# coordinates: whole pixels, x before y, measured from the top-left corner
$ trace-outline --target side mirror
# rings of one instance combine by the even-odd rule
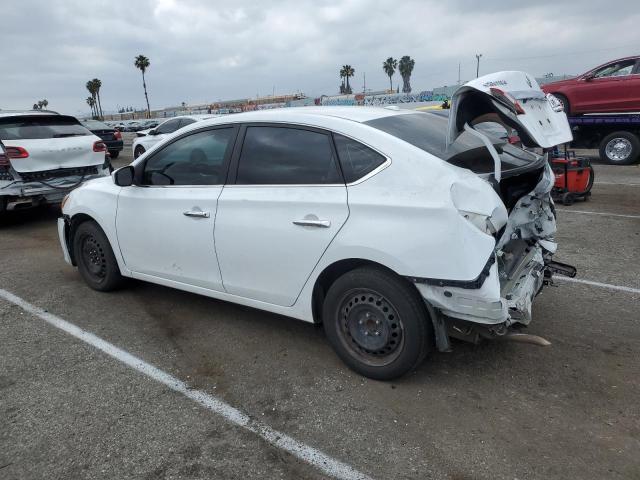
[[[588,74],[583,77],[583,80],[588,81],[590,81],[594,79],[595,77],[595,75],[593,74]]]
[[[113,175],[114,182],[117,186],[124,187],[131,186],[133,183],[135,172],[134,166],[129,165],[121,168],[115,171]]]
[[[151,129],[148,133],[148,135],[156,135],[159,133],[155,130],[157,129]]]

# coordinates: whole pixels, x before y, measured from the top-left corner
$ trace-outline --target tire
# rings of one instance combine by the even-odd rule
[[[392,272],[377,267],[361,267],[343,274],[329,288],[324,302],[322,315],[325,332],[331,345],[344,363],[357,373],[376,380],[389,380],[397,378],[416,368],[434,345],[433,327],[426,308],[417,290]]]
[[[114,290],[123,285],[124,279],[121,275],[118,265],[109,242],[103,230],[93,221],[87,221],[80,224],[76,229],[73,238],[73,252],[80,274],[84,280],[92,289],[104,292]]]
[[[134,159],[137,158],[145,152],[145,150],[143,146],[139,145],[135,147],[134,154]]]
[[[109,151],[111,159],[117,159],[119,155],[120,152],[116,150],[111,150],[113,151]]]
[[[569,101],[566,96],[558,93],[554,93],[553,95],[562,103],[564,109],[565,115],[569,116],[571,112],[570,107],[571,109]]]
[[[562,196],[562,204],[566,206],[570,206],[573,205],[575,198],[573,194],[569,192],[565,192]]]
[[[637,135],[627,131],[618,131],[606,136],[600,144],[599,152],[601,160],[613,165],[629,165],[635,163],[640,155],[640,140]]]

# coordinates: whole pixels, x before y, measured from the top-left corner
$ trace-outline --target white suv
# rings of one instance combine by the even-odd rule
[[[109,175],[110,165],[106,150],[106,146],[100,138],[94,135],[75,118],[46,111],[0,111],[0,141],[5,145],[0,151],[0,212],[36,206],[43,203],[58,203],[72,189],[89,179]]]

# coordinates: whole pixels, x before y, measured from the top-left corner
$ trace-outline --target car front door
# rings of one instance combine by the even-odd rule
[[[254,124],[243,127],[238,138],[244,137],[241,148],[237,147],[229,176],[231,181],[224,188],[219,198],[215,229],[215,242],[225,291],[232,294],[281,306],[292,306],[315,266],[348,217],[347,192],[337,161],[331,136],[328,132],[296,126]]]
[[[238,128],[227,126],[191,132],[175,140],[152,154],[141,164],[136,166],[136,181],[134,185],[122,188],[119,194],[116,224],[118,241],[126,265],[132,272],[214,290],[222,290],[221,278],[215,251],[213,234],[218,200],[226,177],[229,160]]]
[[[636,60],[614,62],[599,69],[584,77],[576,87],[574,97],[574,106],[581,112],[606,112],[627,111],[632,105],[632,98],[639,96],[633,92],[633,72],[636,64]]]

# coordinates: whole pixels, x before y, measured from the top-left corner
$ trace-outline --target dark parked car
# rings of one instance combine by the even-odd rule
[[[562,102],[566,113],[574,115],[589,113],[636,112],[640,111],[640,56],[635,56],[615,60],[595,68],[575,78],[545,84],[541,88],[546,93],[551,93]]]
[[[101,138],[106,145],[112,159],[116,159],[123,148],[123,140],[120,132],[104,123],[96,120],[86,120],[81,122],[81,123],[95,135]]]

